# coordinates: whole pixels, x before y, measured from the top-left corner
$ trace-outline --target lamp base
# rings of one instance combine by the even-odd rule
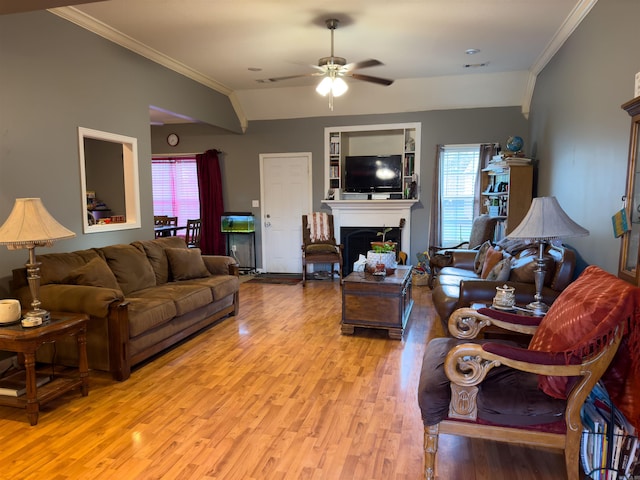
[[[530,303],[525,307],[529,310],[536,316],[544,316],[547,312],[549,310],[549,306],[547,305],[543,302],[537,301],[535,301]]]
[[[24,316],[27,317],[37,317],[42,319],[42,324],[48,323],[50,320],[50,312],[46,310],[38,308],[36,309],[32,309],[26,312]]]

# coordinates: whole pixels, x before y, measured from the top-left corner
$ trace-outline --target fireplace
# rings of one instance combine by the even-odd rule
[[[343,275],[345,276],[353,271],[353,263],[358,260],[360,254],[366,255],[367,251],[371,249],[370,243],[383,240],[381,236],[377,236],[377,232],[383,231],[383,227],[367,226],[359,227],[340,227],[340,237],[343,248]],[[384,239],[392,241],[397,243],[396,252],[401,251],[401,229],[397,227],[393,227],[386,235]]]
[[[322,203],[330,207],[334,218],[334,227],[338,242],[344,246],[343,257],[343,270],[345,274],[353,270],[353,262],[357,260],[360,253],[365,254],[370,248],[369,242],[382,240],[375,234],[386,226],[394,228],[394,233],[389,232],[385,238],[398,242],[398,250],[406,253],[408,258],[411,258],[411,209],[418,201],[414,199],[407,199],[403,200],[323,200]],[[348,229],[359,230],[364,229],[368,231],[365,240],[345,240]],[[363,242],[354,246],[351,242],[359,242]],[[400,230],[399,225],[404,223],[404,227]]]

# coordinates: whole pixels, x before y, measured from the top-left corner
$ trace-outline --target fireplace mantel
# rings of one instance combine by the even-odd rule
[[[410,246],[411,232],[411,207],[419,201],[414,199],[397,200],[323,200],[322,203],[330,207],[334,218],[334,226],[337,239],[340,243],[340,227],[359,227],[382,226],[399,227],[400,219],[405,218],[405,224],[401,233],[402,250],[411,258]]]

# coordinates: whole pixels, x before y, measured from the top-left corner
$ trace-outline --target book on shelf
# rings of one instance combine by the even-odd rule
[[[581,458],[583,469],[593,480],[614,480],[626,478],[637,468],[638,460],[638,441],[635,428],[612,402],[602,383],[598,382],[589,395],[582,408],[581,415],[583,426],[583,434],[581,448]]]
[[[26,393],[26,372],[22,370],[2,378],[0,378],[0,395],[18,397]],[[37,375],[36,380],[36,386],[39,387],[49,382],[51,377],[47,375]]]

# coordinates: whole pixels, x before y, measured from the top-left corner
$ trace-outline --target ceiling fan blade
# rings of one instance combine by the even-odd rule
[[[350,63],[344,66],[342,70],[349,71],[376,66],[383,65],[383,63],[375,59],[369,59],[358,62]]]
[[[370,82],[375,83],[386,86],[393,84],[394,80],[385,79],[383,78],[365,75],[354,73],[352,73],[347,75],[355,79]]]
[[[259,83],[271,83],[280,81],[285,80],[307,77],[312,76],[316,76],[319,74],[317,73],[311,73],[307,74],[302,74],[286,76],[261,79],[255,80]]]

